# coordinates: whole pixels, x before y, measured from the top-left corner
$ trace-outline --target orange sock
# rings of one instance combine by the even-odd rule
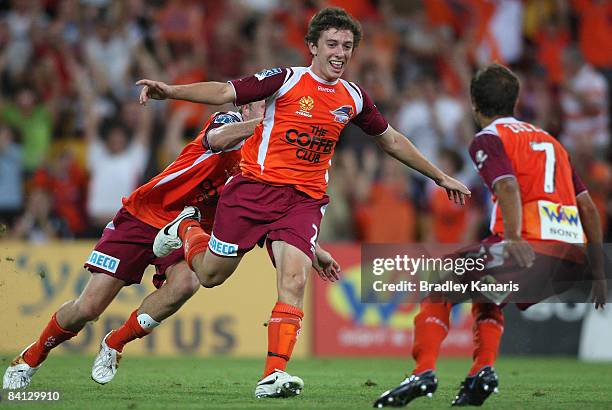
[[[192,219],[185,219],[180,223],[178,231],[179,235],[183,242],[185,258],[189,266],[192,270],[195,270],[192,265],[194,257],[199,254],[206,251],[210,239],[210,235],[206,234],[198,222]]]
[[[449,319],[451,304],[439,302],[432,302],[425,300],[420,305],[420,310],[414,320],[414,344],[412,354],[417,364],[412,374],[419,374],[428,370],[434,370],[441,345],[447,335],[449,328]]]
[[[495,361],[504,327],[504,317],[500,307],[494,304],[486,303],[474,303],[472,306],[472,314],[475,320],[473,329],[474,345],[473,359],[474,361],[468,376],[474,376],[481,369],[486,366],[493,366]]]
[[[58,324],[55,312],[38,339],[23,355],[24,360],[30,367],[36,367],[42,363],[46,358],[51,350],[65,341],[68,340],[77,335],[78,332],[74,332],[69,330],[64,329]]]
[[[127,321],[122,326],[111,333],[106,340],[108,346],[120,352],[121,352],[126,344],[138,338],[141,338],[149,334],[151,330],[144,329],[138,322],[138,311],[134,310],[131,314]]]
[[[275,369],[284,370],[291,356],[293,348],[295,344],[301,328],[301,320],[304,314],[302,310],[294,306],[280,302],[277,302],[272,311],[271,317],[268,323],[268,350],[263,378],[275,371]]]

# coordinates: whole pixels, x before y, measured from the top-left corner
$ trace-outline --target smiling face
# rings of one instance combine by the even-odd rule
[[[330,28],[322,32],[316,45],[313,43],[309,43],[309,50],[313,56],[312,65],[313,72],[320,77],[327,81],[332,82],[340,78],[344,72],[347,64],[351,58],[354,47],[354,38],[353,33],[349,30],[339,30],[334,28]]]

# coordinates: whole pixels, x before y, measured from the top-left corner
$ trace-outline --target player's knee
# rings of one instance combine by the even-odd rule
[[[282,292],[301,295],[304,291],[306,284],[306,275],[300,274],[287,274],[281,272],[280,276],[279,285],[279,291]]]
[[[80,321],[92,321],[97,319],[104,311],[104,307],[92,301],[82,301],[78,300],[75,302],[76,312],[77,316]]]
[[[221,285],[225,280],[225,278],[219,275],[207,275],[205,276],[200,278],[200,285],[206,288],[212,288]]]

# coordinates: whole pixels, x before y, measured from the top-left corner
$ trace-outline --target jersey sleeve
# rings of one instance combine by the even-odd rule
[[[210,150],[214,152],[221,152],[219,151],[215,151],[211,149],[208,139],[208,135],[210,131],[214,129],[219,128],[224,125],[228,124],[242,121],[241,115],[239,113],[231,112],[216,112],[211,118],[207,127],[203,131],[202,144],[205,149]]]
[[[361,112],[351,120],[356,125],[360,128],[367,134],[373,136],[378,136],[385,132],[389,126],[388,122],[380,112],[368,94],[359,86],[357,86],[360,93],[363,99],[363,107]]]
[[[577,196],[588,191],[586,186],[580,177],[576,172],[573,166],[572,167],[572,180],[575,191],[575,195]]]
[[[476,136],[470,146],[469,152],[478,172],[488,187],[493,193],[493,188],[496,182],[506,177],[516,177],[510,161],[506,153],[501,140],[497,135],[484,133]]]
[[[228,81],[233,86],[236,96],[235,105],[239,106],[253,102],[263,100],[271,96],[278,91],[281,87],[293,74],[293,70],[289,68],[275,68],[263,70],[251,76],[245,77],[241,79]]]

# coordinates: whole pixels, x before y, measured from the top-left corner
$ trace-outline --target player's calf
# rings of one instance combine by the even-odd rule
[[[397,387],[383,393],[374,403],[373,407],[377,408],[388,407],[403,407],[416,398],[424,396],[431,398],[437,389],[438,380],[433,371],[430,370],[419,374],[414,374],[407,378]]]
[[[451,404],[453,406],[481,406],[488,397],[493,393],[498,393],[499,379],[494,369],[490,366],[485,366],[474,376],[468,377],[462,382],[460,390]]]

